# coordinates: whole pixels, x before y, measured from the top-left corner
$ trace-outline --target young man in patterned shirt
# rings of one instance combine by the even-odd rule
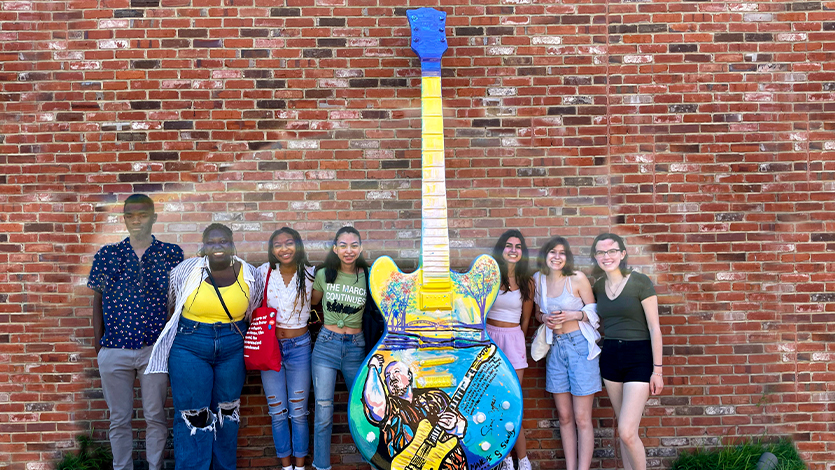
[[[183,251],[178,245],[158,241],[150,232],[157,218],[153,202],[147,195],[135,194],[126,199],[124,205],[124,221],[130,236],[119,243],[106,245],[96,253],[87,286],[94,291],[93,309],[94,343],[97,355],[103,393],[110,412],[109,436],[112,449],[114,470],[133,470],[133,438],[131,420],[133,415],[134,381],[139,377],[143,410],[147,426],[146,437],[146,452],[150,470],[161,470],[163,462],[163,453],[168,433],[164,407],[169,379],[166,374],[144,374],[153,345],[165,324],[168,312],[169,271],[183,260]]]

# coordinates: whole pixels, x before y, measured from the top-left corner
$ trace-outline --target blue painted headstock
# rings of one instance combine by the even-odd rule
[[[441,59],[448,47],[445,32],[447,13],[430,8],[420,8],[415,10],[407,10],[407,15],[412,33],[411,49],[421,58],[421,65],[423,74],[440,74],[441,64]]]

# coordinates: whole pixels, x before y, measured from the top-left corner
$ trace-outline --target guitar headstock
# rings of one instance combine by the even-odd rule
[[[440,73],[441,58],[448,48],[445,31],[447,13],[431,8],[420,8],[415,10],[407,10],[407,15],[412,33],[411,47],[421,60],[422,70]]]

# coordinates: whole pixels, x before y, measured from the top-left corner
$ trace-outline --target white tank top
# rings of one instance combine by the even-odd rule
[[[498,295],[487,315],[487,318],[498,321],[513,323],[520,323],[522,312],[522,303],[521,290],[509,291],[505,292],[500,290]]]
[[[574,297],[570,276],[565,280],[563,292],[558,297],[546,297],[547,306],[547,312],[561,311],[563,310],[570,311],[580,311],[585,305],[580,297]]]

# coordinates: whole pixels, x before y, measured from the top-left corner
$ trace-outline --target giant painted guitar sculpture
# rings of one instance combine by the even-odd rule
[[[377,468],[388,470],[439,470],[487,469],[498,464],[513,447],[521,421],[522,407],[521,388],[514,369],[484,331],[485,316],[498,293],[500,273],[496,262],[486,254],[478,257],[465,275],[450,271],[444,160],[443,123],[441,95],[441,58],[447,47],[445,35],[446,14],[429,8],[407,11],[412,33],[412,48],[422,61],[422,227],[420,268],[413,273],[403,274],[389,256],[378,259],[370,270],[371,293],[386,319],[386,332],[359,372],[351,389],[349,404],[349,424],[355,442],[361,454]]]

